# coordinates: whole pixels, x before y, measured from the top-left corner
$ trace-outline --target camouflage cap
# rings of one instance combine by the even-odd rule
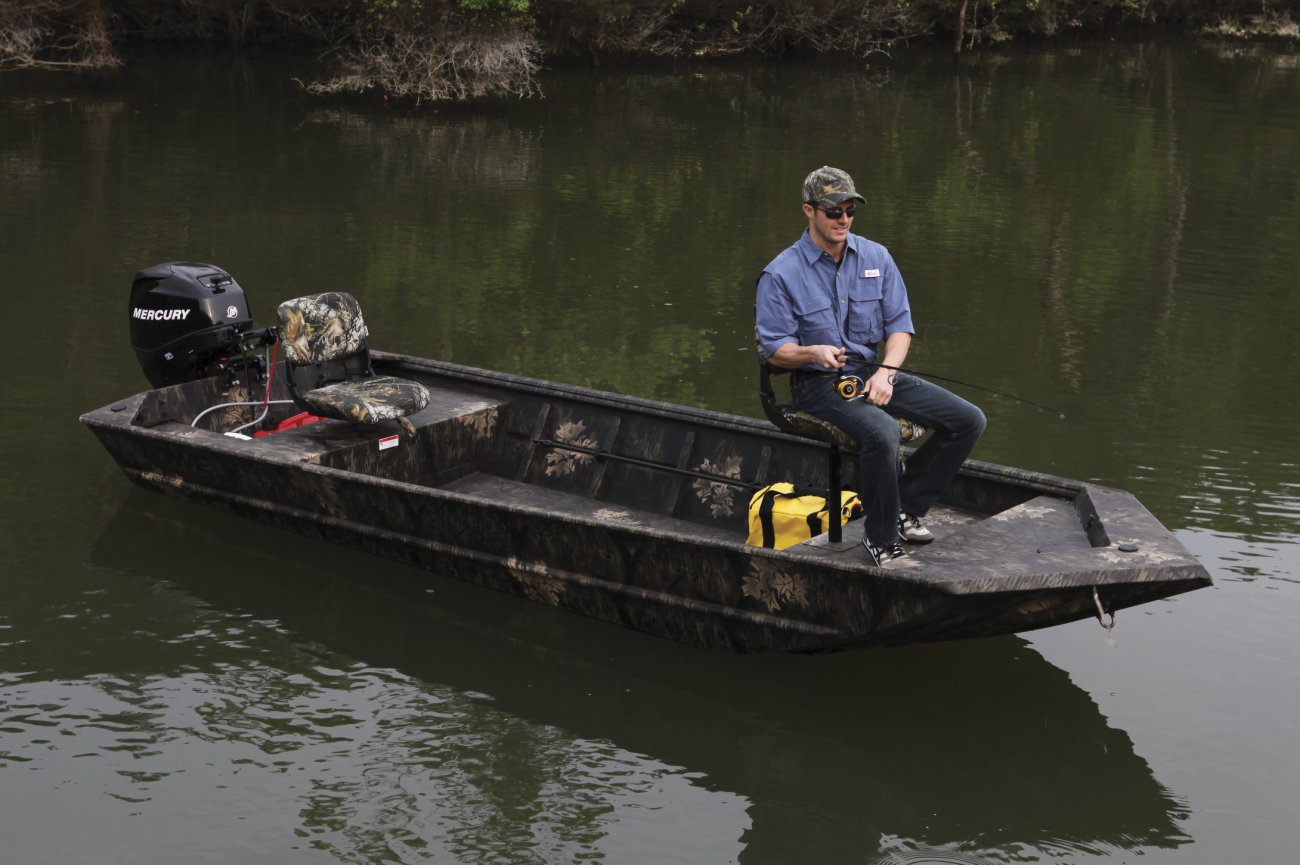
[[[850,199],[856,199],[865,204],[865,199],[856,192],[852,178],[844,171],[828,166],[824,166],[809,173],[803,184],[803,202],[815,205],[825,203],[837,205]]]

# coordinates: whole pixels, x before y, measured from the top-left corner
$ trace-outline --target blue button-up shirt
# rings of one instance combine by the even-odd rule
[[[838,268],[831,255],[814,244],[806,230],[798,241],[782,252],[762,271],[757,282],[756,313],[756,337],[760,351],[768,358],[784,344],[844,346],[850,354],[874,360],[877,345],[896,332],[914,333],[905,283],[886,247],[850,232],[847,237],[845,253]],[[814,364],[807,369],[821,369]]]

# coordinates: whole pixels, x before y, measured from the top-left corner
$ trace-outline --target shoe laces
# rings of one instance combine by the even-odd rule
[[[883,565],[906,554],[900,542],[884,545],[877,545],[868,541],[865,544],[878,565]]]

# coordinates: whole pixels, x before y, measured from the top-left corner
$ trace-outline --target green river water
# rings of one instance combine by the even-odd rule
[[[960,66],[920,50],[863,60],[607,65],[547,71],[543,98],[440,108],[314,101],[297,85],[310,60],[176,51],[147,54],[107,80],[0,75],[0,295],[5,305],[0,562],[0,861],[25,865],[197,863],[998,863],[1293,863],[1300,854],[1300,432],[1300,54],[1249,44],[1097,42],[965,57]],[[1062,415],[966,388],[991,419],[975,457],[1132,490],[1212,571],[1215,587],[1122,613],[1111,635],[1090,621],[1016,637],[814,657],[732,657],[686,648],[133,489],[77,416],[147,386],[127,343],[127,292],[135,270],[170,259],[214,262],[236,275],[264,326],[282,299],[337,288],[359,296],[375,347],[754,416],[753,278],[802,229],[798,187],[809,169],[828,163],[851,171],[868,200],[854,229],[890,247],[908,283],[918,330],[911,365],[1050,405]]]

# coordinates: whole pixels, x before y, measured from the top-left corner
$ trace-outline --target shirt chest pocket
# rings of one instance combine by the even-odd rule
[[[857,278],[851,281],[849,289],[847,325],[850,339],[871,344],[878,343],[884,336],[884,321],[882,305],[882,292],[881,279],[877,276]]]
[[[793,304],[798,326],[798,336],[802,345],[826,344],[840,345],[839,328],[832,302],[826,297],[802,297],[795,299]]]

